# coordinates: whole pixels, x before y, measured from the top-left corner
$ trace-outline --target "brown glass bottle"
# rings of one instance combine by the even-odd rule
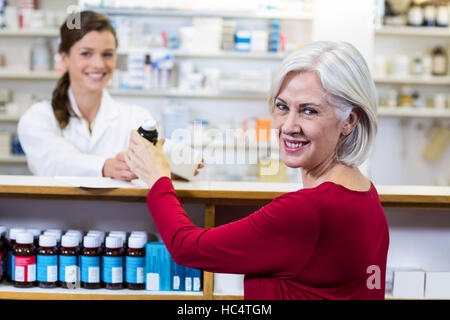
[[[128,248],[126,252],[125,263],[125,280],[127,288],[133,290],[144,290],[145,288],[144,276],[145,256],[145,249],[144,247],[147,240],[143,237],[130,237],[128,241]]]
[[[102,278],[104,285],[106,289],[123,289],[123,255],[122,239],[118,237],[112,236],[107,236],[105,243],[105,250],[103,255],[102,274]]]
[[[95,236],[84,236],[84,246],[82,250],[80,259],[81,279],[81,287],[88,289],[97,289],[101,288],[100,275],[100,263],[101,253],[99,239]],[[88,269],[92,269],[92,271]]]
[[[59,258],[59,285],[64,288],[74,288],[79,287],[79,274],[78,261],[80,252],[78,238],[75,236],[65,234],[62,238],[61,242],[61,246]]]
[[[39,238],[39,247],[37,251],[37,285],[42,288],[53,288],[57,286],[58,276],[57,274],[58,270],[58,250],[55,236],[49,235],[41,235]]]
[[[24,232],[18,234],[16,239],[16,243],[13,250],[14,268],[15,269],[11,271],[14,273],[14,279],[13,283],[15,287],[24,288],[29,288],[34,286],[36,278],[36,252],[33,243],[33,235],[30,233]]]

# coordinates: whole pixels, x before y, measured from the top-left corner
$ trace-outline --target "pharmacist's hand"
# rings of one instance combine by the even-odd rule
[[[117,154],[115,158],[110,158],[106,160],[104,164],[102,173],[104,177],[109,177],[120,180],[125,181],[130,181],[137,178],[137,177],[130,169],[128,165],[125,161],[125,151]]]
[[[131,132],[129,148],[125,156],[126,162],[130,169],[151,188],[158,179],[165,176],[170,178],[170,166],[163,152],[164,139],[160,139],[155,146],[150,142],[138,134],[136,130]]]

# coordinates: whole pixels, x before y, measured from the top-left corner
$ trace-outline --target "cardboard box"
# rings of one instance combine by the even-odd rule
[[[408,270],[394,270],[393,289],[393,298],[402,298],[419,299],[424,297],[425,279],[425,273],[423,270],[413,269]]]
[[[426,271],[425,290],[425,297],[433,299],[450,299],[450,272],[440,272]]]

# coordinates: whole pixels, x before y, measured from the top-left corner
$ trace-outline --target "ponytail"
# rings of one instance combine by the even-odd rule
[[[69,73],[66,71],[63,75],[58,81],[56,87],[53,92],[52,99],[51,103],[55,117],[58,122],[60,128],[63,129],[68,125],[71,115],[74,114],[71,106],[69,98],[68,91],[70,84]]]

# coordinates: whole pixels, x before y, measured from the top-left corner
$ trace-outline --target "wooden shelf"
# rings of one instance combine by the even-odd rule
[[[424,37],[434,37],[436,38],[441,37],[446,38],[450,38],[450,28],[440,27],[421,27],[399,26],[384,26],[375,30],[375,35],[380,36],[391,36]]]
[[[167,291],[152,292],[152,291],[141,290],[137,291],[125,289],[118,290],[98,289],[92,290],[80,288],[76,289],[53,288],[49,289],[45,289],[36,287],[23,289],[14,287],[12,284],[3,284],[0,285],[0,299],[16,299],[39,300],[199,300],[203,299],[203,292],[189,292]]]
[[[54,38],[59,37],[59,30],[57,29],[48,29],[43,28],[45,29],[16,29],[18,30],[2,29],[0,31],[0,37],[13,37],[26,38],[45,37]]]
[[[450,119],[450,109],[443,109],[445,110],[437,109],[422,108],[404,107],[387,107],[379,106],[377,111],[379,117],[385,117],[416,118],[420,118],[443,119]]]
[[[402,76],[388,75],[386,76],[374,76],[373,78],[375,83],[384,84],[412,84],[425,85],[429,85],[450,86],[450,76],[409,76]]]
[[[165,9],[128,8],[107,8],[86,6],[85,9],[94,10],[109,15],[145,16],[166,17],[182,18],[185,17],[217,17],[228,18],[243,19],[266,20],[274,19],[298,21],[313,21],[313,12],[301,12],[295,13],[289,12],[282,12],[274,10],[270,10],[258,12],[242,11],[191,10]]]

